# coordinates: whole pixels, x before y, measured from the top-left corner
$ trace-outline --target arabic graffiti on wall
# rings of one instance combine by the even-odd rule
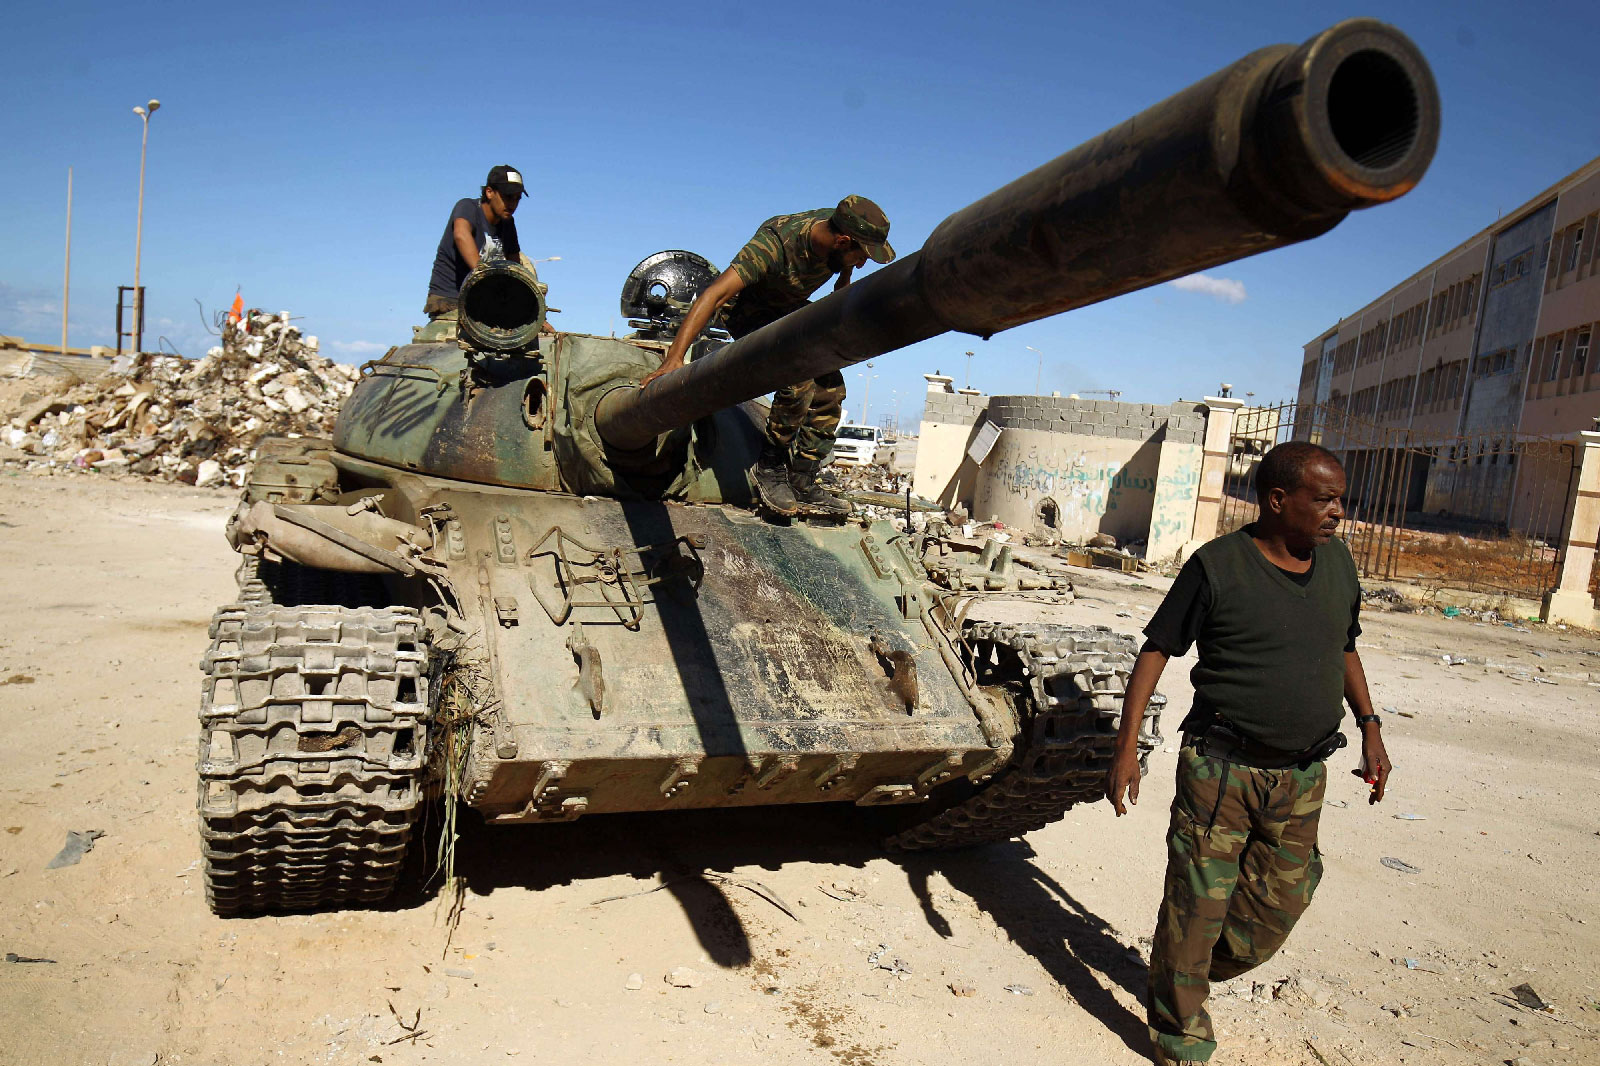
[[[1147,558],[1161,558],[1181,548],[1191,538],[1195,506],[1198,495],[1203,450],[1199,445],[1169,444],[1163,447],[1162,468],[1157,481],[1149,529]]]
[[[1019,526],[1034,523],[1038,506],[1047,497],[1057,505],[1059,529],[1067,537],[1107,530],[1125,537],[1143,536],[1157,488],[1156,452],[1147,442],[1121,441],[1115,443],[1066,435],[1007,431],[985,465],[985,485],[979,503],[987,512]]]

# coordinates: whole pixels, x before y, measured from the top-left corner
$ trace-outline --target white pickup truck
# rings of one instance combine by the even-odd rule
[[[875,463],[879,447],[884,441],[883,431],[877,427],[844,423],[839,426],[832,454],[832,461],[844,465],[866,466]]]

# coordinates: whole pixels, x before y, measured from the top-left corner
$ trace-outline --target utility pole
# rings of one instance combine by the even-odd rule
[[[73,171],[69,165],[67,193],[66,228],[65,262],[63,288],[63,301],[61,335],[61,356],[66,357],[68,348],[68,312],[70,288],[71,226],[72,214],[72,193]]]
[[[135,355],[142,351],[142,332],[144,321],[143,290],[140,284],[140,269],[142,249],[142,209],[149,122],[150,117],[161,106],[158,100],[150,99],[145,107],[136,107],[132,110],[143,119],[136,236],[136,249],[134,291],[134,315],[133,330]]]
[[[967,363],[966,377],[964,389],[970,389],[970,374],[971,360],[974,354],[972,351],[966,351]]]
[[[1040,350],[1033,347],[1025,345],[1026,349],[1034,352],[1039,357],[1037,370],[1035,395],[1042,395],[1042,366],[1043,354]]]

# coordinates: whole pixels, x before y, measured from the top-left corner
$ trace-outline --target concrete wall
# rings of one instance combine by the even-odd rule
[[[916,495],[938,502],[948,509],[960,506],[973,507],[979,467],[966,458],[967,450],[989,403],[989,398],[983,395],[930,390],[926,397],[911,488]]]
[[[997,518],[1008,526],[1071,543],[1106,532],[1122,543],[1146,542],[1148,558],[1170,558],[1191,539],[1206,416],[1204,405],[1182,402],[1164,405],[1032,396],[988,397],[929,392],[922,428],[913,491],[949,506],[965,505],[977,519]],[[1002,432],[980,468],[966,457],[966,449],[982,422],[991,422]]]

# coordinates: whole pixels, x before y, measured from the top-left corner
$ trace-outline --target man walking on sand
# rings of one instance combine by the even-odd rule
[[[1323,872],[1316,834],[1326,781],[1325,760],[1346,743],[1338,730],[1344,701],[1353,709],[1362,739],[1362,766],[1354,772],[1371,784],[1370,803],[1381,801],[1391,769],[1356,647],[1360,591],[1353,559],[1334,533],[1343,515],[1344,471],[1333,453],[1308,442],[1286,442],[1267,452],[1254,476],[1260,511],[1255,523],[1205,544],[1189,559],[1150,623],[1127,690],[1106,796],[1120,817],[1139,796],[1138,732],[1149,699],[1169,659],[1198,644],[1194,706],[1185,720],[1168,836],[1168,862],[1149,969],[1148,1021],[1155,1063],[1208,1061],[1217,1046],[1205,1003],[1211,983],[1246,973],[1274,955],[1310,902]]]

